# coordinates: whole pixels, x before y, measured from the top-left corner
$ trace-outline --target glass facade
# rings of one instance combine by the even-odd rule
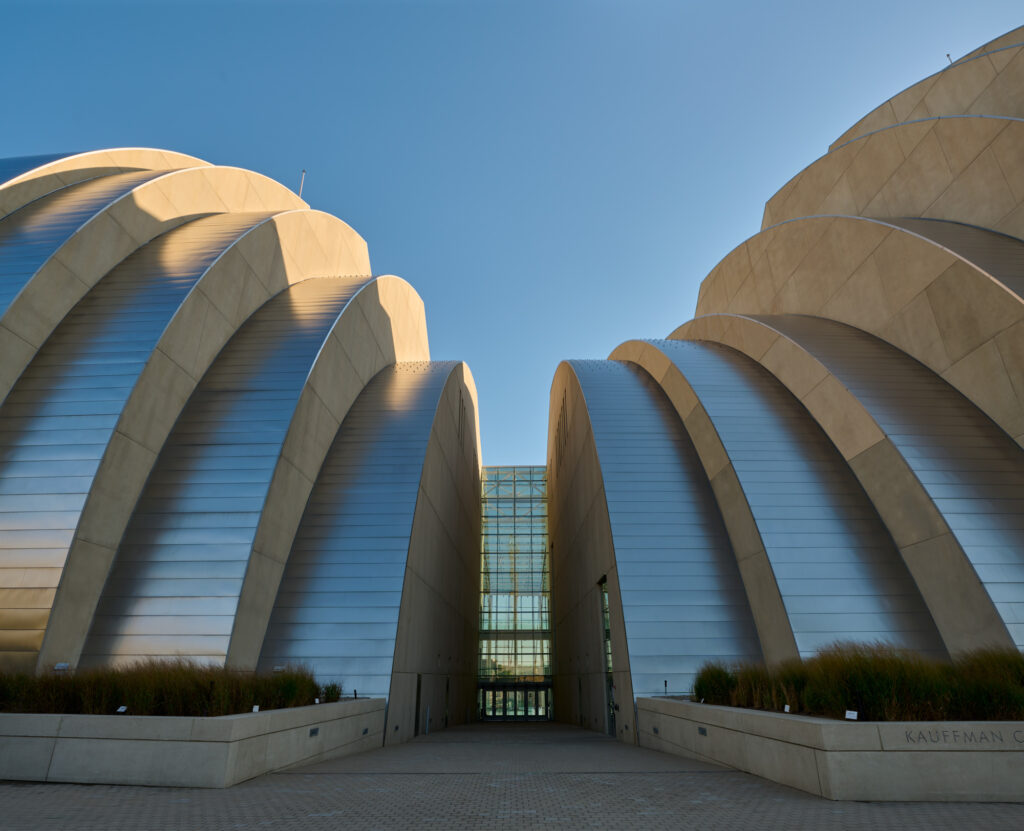
[[[616,736],[615,725],[615,693],[613,669],[609,598],[606,577],[602,577],[599,583],[601,595],[603,639],[605,660],[606,700],[608,706],[606,728],[607,733],[612,736]]]
[[[552,645],[550,607],[550,560],[548,547],[546,467],[538,466],[484,467],[482,481],[482,524],[479,681],[478,704],[481,719],[552,719],[551,678]]]

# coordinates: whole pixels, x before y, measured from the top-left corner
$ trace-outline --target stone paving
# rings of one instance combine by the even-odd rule
[[[913,803],[833,803],[732,770],[621,744],[598,734],[558,724],[490,724],[450,729],[395,747],[260,777],[226,790],[0,783],[0,829],[138,829],[167,830],[293,828],[299,829],[480,828],[757,829],[973,829],[1024,829],[1024,805]]]

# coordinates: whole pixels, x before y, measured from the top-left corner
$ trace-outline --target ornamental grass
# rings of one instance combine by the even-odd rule
[[[857,711],[859,720],[878,721],[982,720],[1024,720],[1024,655],[1013,649],[984,649],[967,653],[951,661],[932,659],[882,644],[837,644],[804,661],[791,661],[769,668],[759,664],[727,665],[720,663],[707,664],[700,669],[694,684],[694,700],[708,703],[782,712],[788,704],[791,713],[842,719],[847,711]]]
[[[127,715],[181,716],[218,716],[249,712],[256,706],[263,710],[312,705],[322,693],[309,668],[289,666],[272,674],[253,674],[202,665],[196,662],[182,659],[171,661],[147,661],[121,668],[101,668],[39,676],[0,673],[0,712],[90,714],[116,714],[122,705]]]

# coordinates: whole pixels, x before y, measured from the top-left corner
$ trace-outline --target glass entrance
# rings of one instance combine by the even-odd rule
[[[511,685],[482,683],[478,692],[479,718],[486,721],[545,721],[553,718],[551,692],[550,686],[542,684],[517,684]]]

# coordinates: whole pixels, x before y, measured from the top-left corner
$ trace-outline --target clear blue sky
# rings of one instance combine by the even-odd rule
[[[479,387],[485,464],[544,463],[549,385],[560,359],[605,356],[626,338],[663,336],[692,316],[699,282],[718,261],[759,227],[764,201],[859,117],[896,92],[979,45],[1024,22],[1024,6],[1016,2],[753,2],[731,3],[467,0],[463,2],[214,2],[0,2],[5,92],[0,126],[0,157],[116,146],[159,146],[262,172],[297,189],[300,169],[308,169],[304,198],[347,221],[367,240],[375,272],[400,274],[414,286],[426,302],[432,357],[468,361]]]

